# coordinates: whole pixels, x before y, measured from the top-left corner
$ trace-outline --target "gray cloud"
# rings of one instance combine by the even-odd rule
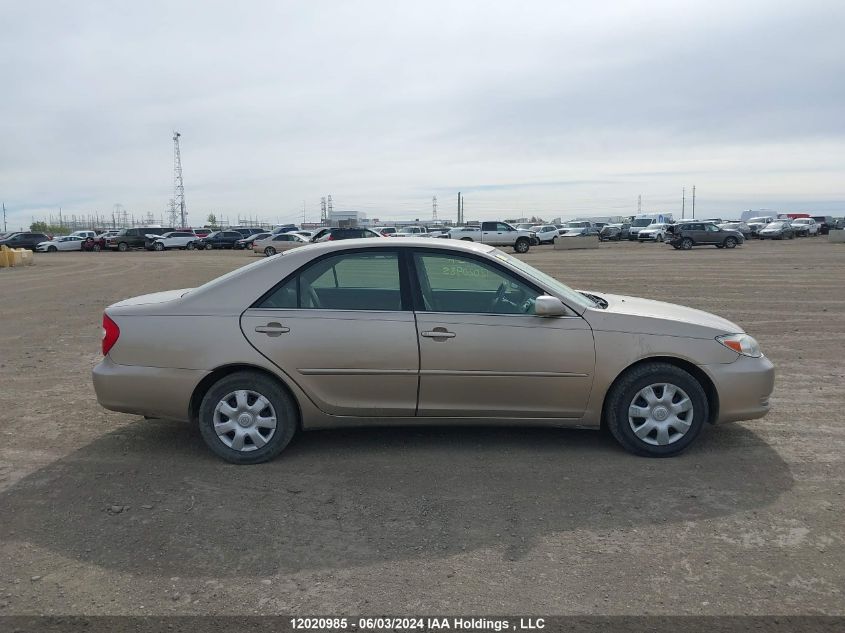
[[[171,194],[172,128],[182,131],[186,189],[191,220],[199,224],[210,210],[236,217],[238,212],[278,220],[300,217],[303,199],[315,218],[320,196],[332,192],[338,207],[359,208],[380,217],[426,217],[435,193],[447,213],[458,189],[467,193],[467,215],[535,211],[549,215],[631,211],[640,192],[650,208],[675,209],[683,186],[698,185],[702,204],[725,213],[758,206],[845,211],[845,81],[845,6],[840,2],[777,3],[747,2],[568,3],[551,1],[527,3],[455,2],[172,3],[57,2],[7,3],[0,9],[0,69],[5,93],[0,101],[0,191],[15,226],[62,207],[68,212],[108,211],[118,202],[137,213],[164,211]]]

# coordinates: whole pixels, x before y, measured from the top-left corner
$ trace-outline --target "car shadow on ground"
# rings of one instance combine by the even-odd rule
[[[580,529],[597,531],[712,518],[766,506],[793,485],[790,470],[773,449],[741,425],[707,428],[694,448],[679,458],[651,460],[629,456],[603,434],[591,431],[513,428],[403,428],[318,431],[301,434],[278,460],[258,466],[231,466],[210,455],[192,426],[155,420],[133,423],[28,476],[0,495],[0,539],[29,541],[71,558],[140,575],[268,575],[314,569],[335,569],[399,559],[442,557],[483,547],[501,546],[504,558],[521,558],[543,536]]]

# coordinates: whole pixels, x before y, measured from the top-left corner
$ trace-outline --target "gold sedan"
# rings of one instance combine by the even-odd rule
[[[104,313],[103,359],[92,372],[98,402],[110,410],[196,423],[209,448],[223,459],[240,464],[263,462],[277,456],[299,430],[350,426],[428,424],[450,425],[491,424],[607,428],[625,449],[643,456],[668,456],[680,453],[711,423],[760,418],[768,412],[775,370],[753,339],[734,323],[709,313],[672,304],[593,291],[577,291],[520,260],[490,246],[460,241],[409,238],[400,240],[357,239],[313,244],[255,262],[197,288],[144,295],[112,305]]]

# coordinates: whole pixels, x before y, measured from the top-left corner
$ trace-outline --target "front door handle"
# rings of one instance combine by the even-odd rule
[[[421,332],[421,336],[429,338],[443,339],[452,338],[456,337],[456,333],[448,331],[444,328],[435,328],[431,331],[425,331]]]
[[[269,336],[273,337],[280,336],[281,334],[289,332],[291,328],[283,326],[279,323],[275,322],[271,322],[264,326],[255,326],[255,332],[267,334]]]

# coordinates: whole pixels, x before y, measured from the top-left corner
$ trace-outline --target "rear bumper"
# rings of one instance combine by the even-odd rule
[[[719,408],[717,422],[729,422],[762,418],[770,409],[769,399],[774,387],[774,365],[764,356],[757,358],[741,356],[734,363],[706,365],[700,367],[706,371],[713,381],[719,396]]]
[[[191,395],[198,384],[209,372],[202,370],[193,370],[122,365],[113,362],[110,357],[105,357],[93,370],[93,382],[98,402],[106,409],[125,413],[170,419],[188,421],[190,416],[189,409]]]

